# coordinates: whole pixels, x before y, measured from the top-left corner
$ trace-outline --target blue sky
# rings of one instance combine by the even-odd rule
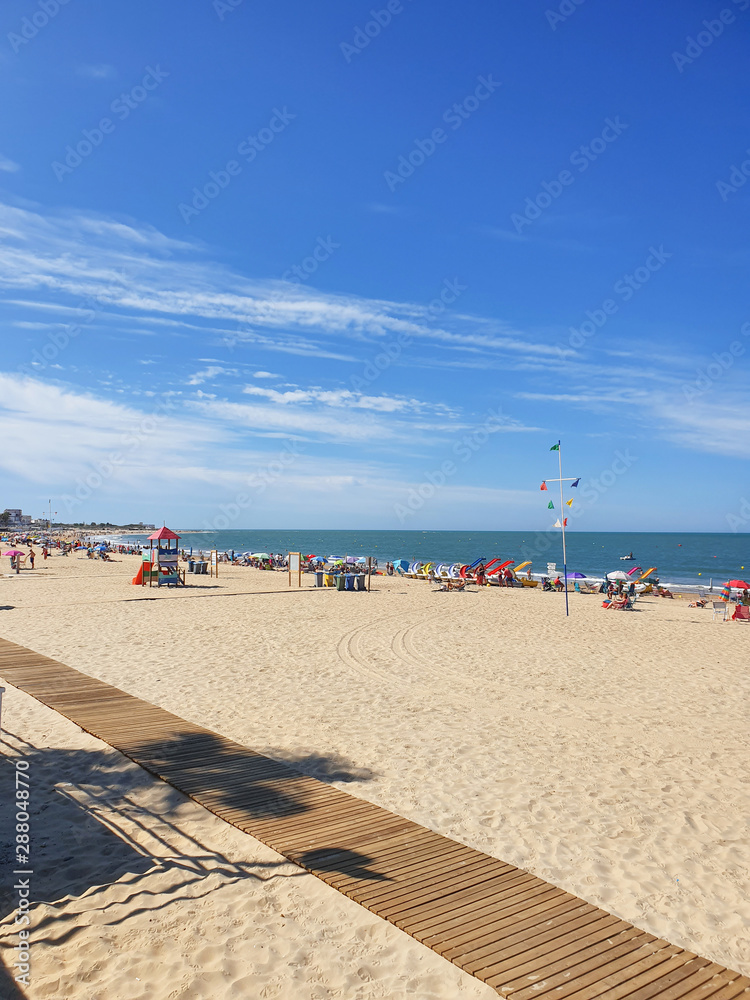
[[[571,509],[577,530],[728,530],[727,515],[748,508],[750,305],[747,292],[750,118],[743,89],[750,30],[750,0],[716,4],[528,0],[525,4],[399,0],[379,4],[188,0],[180,3],[7,0],[0,15],[0,72],[6,97],[0,108],[0,417],[3,505],[40,514],[50,496],[61,520],[166,521],[186,527],[548,528],[553,516],[538,483],[556,472],[549,445],[561,437],[567,468],[585,487]]]

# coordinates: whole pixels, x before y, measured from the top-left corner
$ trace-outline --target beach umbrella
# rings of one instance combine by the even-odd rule
[[[750,589],[750,584],[741,580],[735,579],[728,581],[727,585],[731,588],[742,589]]]
[[[578,572],[568,573],[568,578],[573,579],[586,579],[585,574],[583,574]]]
[[[607,579],[614,581],[628,581],[629,577],[623,570],[618,570],[607,574]]]
[[[270,559],[270,554],[263,552],[252,553],[252,558],[263,559]]]
[[[5,552],[3,556],[10,557],[14,557],[19,555],[23,555],[25,554],[22,550],[12,549]]]
[[[345,560],[347,564],[354,564],[358,561],[357,557],[351,556],[347,556]]]
[[[724,586],[721,592],[720,597],[721,600],[727,602],[730,600],[731,593],[729,583],[724,585]]]
[[[359,557],[356,559],[356,563],[361,564],[366,564],[367,560],[367,558],[363,556],[364,557]]]

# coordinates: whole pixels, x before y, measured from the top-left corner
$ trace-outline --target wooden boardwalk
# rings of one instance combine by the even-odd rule
[[[81,726],[210,810],[396,926],[512,1000],[544,997],[548,1000],[650,1000],[750,1000],[750,979],[659,939],[530,874],[312,778],[29,649],[0,639],[0,677]]]

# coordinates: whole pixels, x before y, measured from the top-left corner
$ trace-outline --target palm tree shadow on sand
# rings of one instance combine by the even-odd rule
[[[183,791],[199,800],[205,792],[216,815],[240,810],[252,820],[301,815],[310,807],[293,791],[303,772],[323,782],[368,781],[373,775],[336,756],[310,754],[283,762],[260,756],[210,733],[183,735],[169,741],[143,742],[137,753],[146,769],[162,778],[158,803],[148,808],[129,793],[143,788],[151,781],[144,771],[125,766],[123,757],[115,752],[37,748],[6,732],[0,744],[5,757],[0,768],[0,792],[6,801],[14,802],[15,759],[22,757],[28,762],[31,788],[30,825],[33,904],[45,903],[56,911],[35,919],[32,908],[31,938],[33,975],[33,945],[68,946],[83,928],[64,907],[72,900],[82,901],[84,912],[96,911],[101,925],[114,927],[143,912],[160,911],[187,899],[194,901],[229,883],[299,877],[304,873],[289,861],[236,863],[181,830],[178,810],[186,804]],[[344,867],[364,878],[379,880],[384,877],[367,869],[373,859],[347,851],[329,859],[330,849],[299,857],[299,863],[312,869],[334,871]],[[0,820],[0,860],[8,871],[14,867],[15,810],[3,810]],[[0,996],[13,1000],[26,996],[14,981],[12,966],[0,963]],[[0,888],[0,919],[14,913],[17,902],[8,879]],[[167,875],[168,889],[161,878],[157,891],[148,885],[154,874]],[[107,890],[116,882],[120,890],[115,901],[108,901]],[[181,790],[166,783],[173,779]]]

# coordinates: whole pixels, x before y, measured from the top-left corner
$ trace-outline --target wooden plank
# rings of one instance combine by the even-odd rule
[[[687,964],[688,959],[679,947],[671,946],[655,950],[645,946],[643,950],[634,953],[630,962],[623,962],[619,969],[593,984],[579,988],[575,981],[562,988],[554,997],[575,994],[575,1000],[629,1000],[630,994],[641,986],[657,980],[672,969],[682,967]],[[488,984],[497,987],[498,981],[496,976],[487,977]]]
[[[517,967],[520,961],[536,958],[548,958],[569,944],[576,948],[581,948],[581,942],[587,938],[605,940],[620,930],[622,922],[612,915],[599,912],[578,918],[561,927],[556,927],[546,933],[537,933],[532,936],[525,936],[522,942],[515,941],[512,946],[495,939],[480,942],[478,947],[458,949],[462,967],[486,980]]]
[[[613,935],[606,934],[603,939],[587,946],[561,949],[558,953],[567,952],[564,956],[553,959],[531,960],[504,975],[502,993],[516,995],[530,986],[534,986],[535,994],[544,994],[542,983],[550,983],[556,988],[589,971],[599,968],[607,963],[616,949],[623,948],[623,954],[643,949],[642,954],[661,950],[665,943],[636,928],[632,927]]]
[[[750,1000],[749,979],[667,943],[516,867],[468,847],[262,755],[78,671],[0,639],[0,675],[120,751],[149,771],[367,908],[385,918],[512,1000],[699,1000]]]
[[[518,903],[499,909],[493,900],[491,887],[480,893],[476,893],[471,901],[460,906],[454,906],[442,911],[438,911],[424,930],[420,931],[419,939],[433,948],[446,940],[457,945],[468,938],[475,937],[477,927],[485,928],[487,922],[522,921],[546,914],[553,915],[557,910],[570,909],[586,904],[576,897],[570,896],[561,897],[556,893],[548,892],[552,887],[545,885],[542,892],[531,898],[526,897]]]
[[[542,997],[551,992],[556,998],[559,991],[573,982],[578,990],[599,982],[612,973],[636,963],[646,955],[655,954],[664,950],[662,941],[646,941],[643,934],[631,929],[570,957],[555,974],[550,973],[551,965],[545,965],[543,977],[538,974],[526,977],[526,981],[516,991],[512,992],[513,1000],[529,1000],[534,997]],[[512,985],[506,982],[502,992],[507,992]]]
[[[480,859],[475,862],[468,861],[460,868],[447,864],[438,857],[433,864],[421,865],[416,869],[393,870],[394,886],[365,898],[358,897],[358,901],[371,907],[382,907],[395,917],[412,909],[419,909],[420,928],[425,922],[434,923],[435,916],[428,911],[430,904],[452,908],[462,891],[497,881],[497,865]]]

